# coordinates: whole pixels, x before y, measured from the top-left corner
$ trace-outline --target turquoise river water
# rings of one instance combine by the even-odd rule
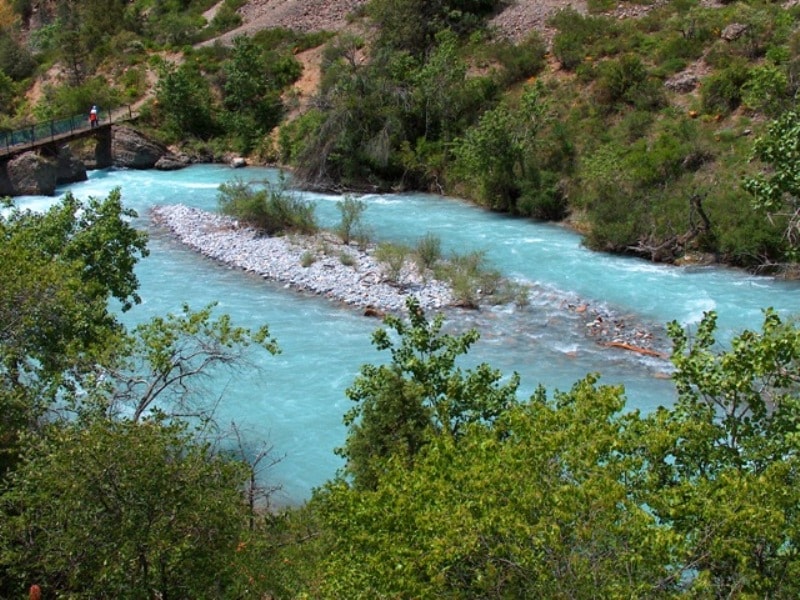
[[[709,310],[718,311],[722,341],[745,328],[760,328],[763,308],[771,306],[788,316],[800,313],[800,285],[721,268],[673,267],[591,252],[582,246],[580,236],[561,227],[493,214],[455,199],[420,194],[363,196],[368,207],[363,216],[375,238],[412,244],[429,231],[440,237],[445,252],[485,251],[488,263],[504,274],[532,285],[530,307],[501,306],[474,311],[450,310],[447,322],[456,328],[477,327],[482,337],[464,362],[464,367],[484,361],[508,374],[518,371],[522,378],[522,398],[541,383],[550,390],[565,389],[588,372],[600,372],[604,383],[625,385],[629,406],[646,412],[675,398],[665,361],[599,345],[587,334],[586,317],[566,307],[585,304],[608,311],[632,324],[647,325],[656,335],[663,334],[664,324],[674,319],[690,328]],[[308,498],[312,490],[334,475],[342,463],[332,450],[344,441],[343,413],[350,407],[345,392],[363,363],[386,359],[371,347],[371,334],[381,323],[356,310],[319,297],[305,295],[215,263],[187,250],[161,232],[151,230],[150,256],[138,266],[143,302],[123,317],[130,324],[180,309],[184,302],[197,309],[215,301],[240,324],[253,327],[267,322],[282,350],[280,356],[255,356],[255,366],[216,383],[224,396],[218,415],[221,424],[234,420],[252,440],[266,440],[283,459],[265,474],[270,483],[281,485],[275,503],[296,503]],[[103,197],[119,186],[125,204],[139,212],[138,227],[149,228],[148,208],[154,205],[180,203],[215,211],[219,184],[233,179],[277,181],[278,171],[264,168],[233,169],[216,165],[201,165],[174,172],[109,170],[91,172],[89,181],[64,187],[80,198]],[[337,195],[306,194],[315,204],[321,226],[332,227],[338,222]],[[55,198],[28,196],[16,199],[21,207],[45,209]]]

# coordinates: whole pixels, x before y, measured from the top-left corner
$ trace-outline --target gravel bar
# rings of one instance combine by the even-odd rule
[[[151,218],[156,225],[167,229],[184,244],[210,258],[297,290],[323,296],[332,300],[363,309],[369,314],[405,311],[408,296],[415,296],[424,310],[444,308],[453,304],[453,294],[448,284],[429,277],[423,278],[410,262],[404,268],[397,284],[388,281],[383,265],[373,258],[374,246],[362,250],[353,245],[344,245],[334,234],[267,236],[249,227],[242,226],[235,219],[179,204],[158,206],[151,208]]]

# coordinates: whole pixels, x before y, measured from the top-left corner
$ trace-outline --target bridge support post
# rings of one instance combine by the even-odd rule
[[[95,160],[96,168],[101,169],[111,167],[113,164],[112,147],[112,131],[113,127],[106,127],[96,133]]]

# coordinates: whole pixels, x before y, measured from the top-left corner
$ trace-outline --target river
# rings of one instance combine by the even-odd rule
[[[663,339],[664,324],[674,319],[690,329],[708,309],[718,311],[722,342],[744,328],[760,328],[763,308],[770,306],[787,316],[800,313],[800,284],[753,276],[733,269],[710,267],[674,267],[592,252],[582,246],[580,236],[562,227],[490,213],[456,199],[420,194],[362,196],[368,207],[363,216],[375,239],[412,244],[428,232],[440,237],[445,253],[484,250],[489,266],[532,286],[530,306],[489,307],[478,311],[452,310],[446,314],[452,328],[477,327],[482,336],[463,365],[486,362],[508,374],[517,371],[522,377],[521,397],[527,397],[540,383],[549,390],[566,389],[590,371],[602,373],[601,383],[625,384],[629,408],[646,412],[675,400],[666,362],[622,350],[602,347],[587,333],[586,315],[595,309],[615,315],[627,324],[645,326]],[[128,325],[168,312],[178,312],[184,302],[197,309],[215,301],[241,325],[254,327],[267,322],[282,351],[278,356],[254,356],[254,365],[216,383],[216,391],[224,396],[217,415],[222,424],[235,421],[253,441],[264,440],[282,460],[262,476],[282,488],[273,499],[276,504],[301,502],[342,466],[333,449],[344,441],[343,413],[350,407],[345,392],[362,364],[386,359],[371,347],[371,333],[381,322],[323,298],[304,295],[237,270],[226,268],[183,248],[163,232],[151,231],[150,254],[138,267],[143,303],[123,316]],[[197,165],[177,172],[106,170],[91,172],[88,181],[60,188],[59,195],[69,190],[79,198],[105,197],[112,188],[120,187],[124,204],[140,213],[136,226],[149,229],[148,208],[154,205],[180,203],[215,211],[219,184],[233,179],[277,181],[279,173],[273,169],[251,167],[235,170],[219,165]],[[338,222],[337,195],[303,194],[314,202],[321,226],[332,227]],[[55,198],[27,196],[16,199],[19,206],[40,209],[50,205]],[[589,306],[584,314],[573,309],[578,306]]]

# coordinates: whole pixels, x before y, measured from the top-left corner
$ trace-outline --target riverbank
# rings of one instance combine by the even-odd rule
[[[151,208],[151,216],[154,223],[167,229],[184,244],[210,258],[300,291],[318,295],[362,309],[369,315],[380,316],[385,313],[404,311],[408,296],[415,296],[424,310],[440,309],[454,304],[454,298],[450,286],[431,277],[422,277],[411,264],[405,265],[395,283],[387,278],[384,266],[374,258],[374,245],[363,249],[353,244],[344,244],[333,234],[323,232],[312,236],[294,235],[268,237],[251,228],[239,225],[234,219],[183,205],[162,205]]]

